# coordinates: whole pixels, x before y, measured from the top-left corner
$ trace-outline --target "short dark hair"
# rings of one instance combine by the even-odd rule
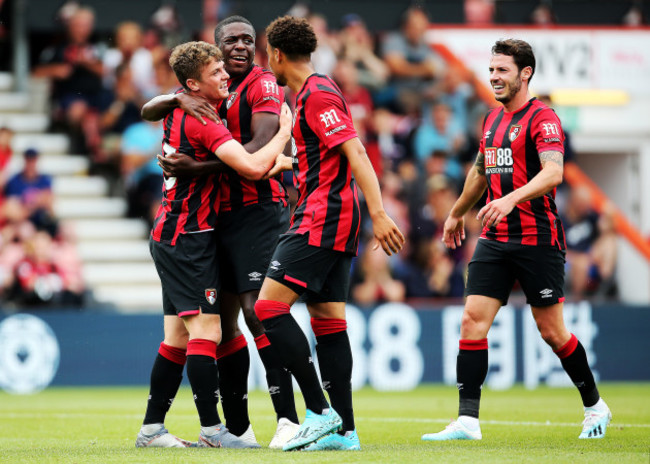
[[[311,54],[316,50],[317,44],[317,38],[313,28],[306,19],[289,16],[284,16],[276,19],[267,26],[266,30],[267,40],[270,46],[280,50],[292,60],[309,58]]]
[[[504,39],[496,42],[492,49],[492,54],[500,54],[508,56],[512,56],[515,63],[520,71],[526,67],[531,67],[532,72],[528,82],[531,80],[535,71],[536,61],[531,45],[524,40],[516,39]]]
[[[238,15],[234,15],[226,18],[219,22],[216,26],[214,30],[214,39],[216,44],[219,45],[221,37],[222,32],[225,26],[235,23],[241,23],[249,25],[253,31],[253,39],[256,39],[256,34],[255,29],[251,22],[243,16]]]
[[[175,74],[178,80],[185,89],[189,90],[186,83],[187,79],[194,79],[199,80],[204,67],[214,61],[220,61],[224,58],[219,48],[215,45],[200,41],[182,43],[174,48],[169,59],[169,63]]]

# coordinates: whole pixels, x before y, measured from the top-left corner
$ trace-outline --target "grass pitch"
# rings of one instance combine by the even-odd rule
[[[481,413],[483,440],[474,442],[422,442],[419,437],[424,433],[442,430],[457,413],[457,391],[448,386],[424,386],[409,392],[381,392],[365,389],[354,394],[357,426],[363,449],[359,452],[284,453],[276,450],[172,449],[134,449],[134,443],[144,412],[147,395],[147,388],[52,388],[33,396],[14,396],[0,392],[0,462],[25,463],[200,463],[212,462],[235,463],[287,463],[287,459],[303,463],[415,463],[438,462],[463,463],[520,463],[524,462],[581,463],[650,463],[650,383],[630,384],[602,384],[599,389],[613,412],[613,420],[603,440],[577,440],[581,429],[582,409],[578,393],[573,389],[541,389],[529,391],[520,387],[505,391],[484,390]],[[196,440],[199,425],[189,389],[182,388],[169,414],[166,425],[171,432],[186,439]],[[275,421],[270,400],[265,393],[257,391],[250,394],[251,419],[259,442],[264,446],[268,444],[275,430]],[[299,415],[304,416],[302,399],[298,395]]]

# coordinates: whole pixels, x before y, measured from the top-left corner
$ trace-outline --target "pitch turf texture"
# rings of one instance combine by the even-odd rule
[[[457,394],[453,387],[436,385],[422,387],[410,392],[381,392],[365,389],[354,393],[357,426],[363,449],[358,452],[285,453],[275,450],[171,449],[134,449],[134,442],[143,416],[147,394],[146,388],[53,388],[32,396],[14,396],[0,392],[0,462],[25,463],[252,463],[321,463],[326,462],[349,463],[498,463],[546,462],[559,463],[650,463],[650,383],[602,384],[600,390],[613,412],[613,420],[603,440],[577,440],[581,430],[582,410],[578,394],[574,389],[541,389],[529,391],[520,387],[505,391],[484,390],[481,413],[483,440],[475,442],[421,442],[421,434],[442,430],[456,414]],[[183,387],[172,407],[166,425],[171,432],[186,439],[197,440],[198,421],[189,389]],[[276,428],[269,397],[257,390],[250,395],[251,420],[259,441],[266,447]]]

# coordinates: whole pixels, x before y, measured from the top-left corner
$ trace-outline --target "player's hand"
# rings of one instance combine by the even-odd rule
[[[221,122],[218,114],[214,106],[206,99],[202,97],[181,92],[176,95],[179,107],[188,114],[200,121],[203,125],[207,124],[204,118],[211,120],[216,123],[220,123]]]
[[[292,158],[284,155],[285,154],[280,154],[275,158],[275,163],[268,172],[264,175],[263,179],[267,180],[285,171],[290,171],[293,167],[292,162]]]
[[[288,137],[290,136],[292,127],[293,116],[289,107],[285,102],[282,105],[280,117],[280,127],[279,132]]]
[[[182,153],[173,153],[165,156],[157,155],[158,165],[162,168],[165,175],[169,177],[196,176],[201,174],[201,164],[189,156]]]
[[[381,245],[385,253],[390,256],[394,253],[398,253],[402,248],[405,241],[405,237],[391,218],[383,210],[380,214],[372,218],[373,228],[373,233],[375,238],[375,242],[372,248],[374,251]]]
[[[500,223],[502,219],[508,215],[514,208],[516,204],[507,194],[506,196],[492,201],[484,206],[479,212],[477,216],[477,219],[482,221],[483,226],[489,227],[496,226]]]
[[[462,242],[465,238],[464,219],[463,217],[459,218],[448,216],[444,224],[443,231],[442,241],[447,248],[454,249],[461,246]]]

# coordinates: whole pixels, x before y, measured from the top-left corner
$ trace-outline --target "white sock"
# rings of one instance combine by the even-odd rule
[[[602,412],[607,411],[608,407],[602,398],[599,398],[598,402],[592,406],[584,409],[592,409],[598,412]]]
[[[211,426],[201,427],[201,431],[204,435],[211,436],[216,434],[221,430],[222,424],[216,424],[218,425]]]
[[[143,434],[148,435],[152,435],[159,431],[163,426],[164,428],[164,424],[160,423],[153,423],[155,424],[150,424],[142,425],[141,430]]]
[[[462,425],[466,427],[468,429],[473,431],[478,429],[479,427],[479,419],[474,417],[468,416],[466,416],[462,415],[464,416],[459,416],[458,421],[460,421]]]

